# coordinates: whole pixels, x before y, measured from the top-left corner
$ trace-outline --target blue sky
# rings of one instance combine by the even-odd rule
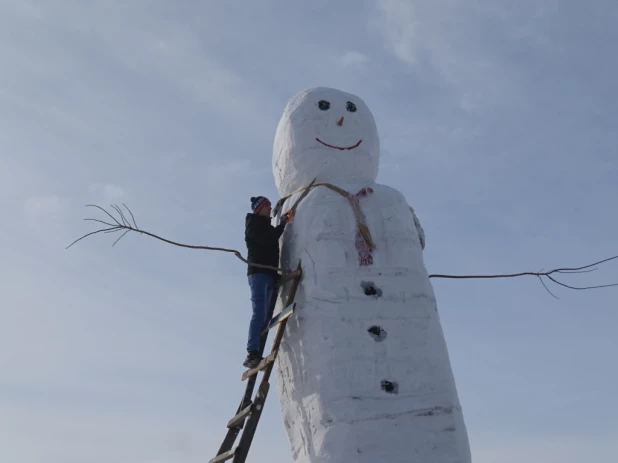
[[[615,2],[531,1],[368,0],[293,2],[279,0],[214,2],[146,0],[96,2],[4,0],[0,2],[0,257],[0,460],[15,463],[167,463],[208,461],[217,449],[243,390],[240,379],[250,307],[244,265],[231,255],[184,250],[130,234],[112,249],[110,236],[97,236],[65,251],[69,242],[91,229],[84,204],[128,203],[142,228],[188,243],[244,248],[243,226],[251,195],[277,196],[270,167],[275,126],[288,99],[304,87],[331,86],[360,95],[374,112],[382,142],[380,182],[401,190],[415,209],[427,233],[426,264],[431,273],[495,273],[583,265],[618,253],[618,221],[613,208],[618,197],[618,94],[616,53],[618,8]],[[618,288],[579,293],[557,288],[555,300],[533,278],[501,281],[433,281],[476,463],[610,461],[618,452],[618,406],[615,401],[618,306]],[[291,460],[274,393],[266,408],[250,458],[255,463]],[[618,264],[609,264],[594,274],[567,280],[575,284],[618,282]]]

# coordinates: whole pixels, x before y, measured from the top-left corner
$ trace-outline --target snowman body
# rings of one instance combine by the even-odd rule
[[[282,236],[281,265],[293,269],[301,261],[303,277],[297,292],[295,315],[289,320],[276,364],[276,374],[283,419],[295,463],[412,462],[468,463],[470,459],[468,439],[434,295],[423,260],[423,231],[414,213],[401,193],[389,187],[375,183],[379,146],[373,118],[365,104],[356,96],[335,90],[322,88],[305,91],[290,102],[279,127],[277,141],[282,132],[298,132],[287,138],[297,140],[288,150],[275,148],[275,177],[281,194],[286,195],[314,178],[337,186],[352,195],[347,197],[324,186],[313,188],[298,207],[295,217]],[[338,103],[340,111],[327,116],[317,112],[312,124],[299,124],[294,112],[328,111],[319,107],[321,101],[329,101],[331,110]],[[362,130],[339,137],[352,115],[342,112],[351,101],[357,112],[364,111],[358,125]],[[369,261],[359,234],[359,216],[352,207],[355,200],[362,212],[360,219],[371,231],[372,245]],[[312,171],[291,178],[302,163]],[[300,192],[287,199],[284,209],[293,205]],[[347,164],[353,164],[350,172],[337,173]],[[320,139],[319,146],[311,145],[311,138]],[[354,152],[365,143],[366,153]]]

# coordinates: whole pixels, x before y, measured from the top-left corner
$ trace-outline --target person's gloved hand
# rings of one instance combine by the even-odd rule
[[[281,216],[281,222],[284,223],[290,223],[294,215],[294,212],[291,210]]]

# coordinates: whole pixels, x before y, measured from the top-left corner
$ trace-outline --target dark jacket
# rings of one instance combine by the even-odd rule
[[[245,239],[248,252],[248,259],[250,262],[277,267],[279,266],[279,239],[282,234],[285,227],[285,222],[274,228],[270,223],[270,217],[248,213],[246,217]],[[260,268],[248,265],[247,275],[258,272],[269,273],[276,275],[277,271]]]

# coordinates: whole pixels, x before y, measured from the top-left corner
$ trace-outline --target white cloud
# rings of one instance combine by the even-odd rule
[[[43,225],[47,223],[61,221],[65,219],[69,208],[69,200],[61,198],[55,195],[44,195],[42,196],[34,196],[27,199],[24,203],[24,214],[29,223],[33,225]]]
[[[417,62],[417,57],[422,49],[419,27],[412,2],[408,2],[397,0],[377,0],[376,4],[380,12],[380,16],[375,25],[379,27],[384,36],[391,51],[400,59],[410,65],[415,65]]]
[[[117,201],[121,201],[127,195],[124,187],[110,183],[93,183],[88,187],[91,193],[97,196],[97,200],[102,199],[105,203]]]
[[[511,67],[502,57],[493,54],[482,33],[488,21],[500,17],[503,21],[511,15],[509,9],[476,7],[451,0],[434,1],[418,0],[375,0],[379,15],[371,24],[384,38],[387,49],[406,65],[414,68],[424,79],[441,81],[454,90],[458,96],[459,108],[470,111],[484,106],[515,101],[517,88]],[[510,30],[518,26],[508,22]],[[511,32],[500,31],[507,37]]]
[[[136,25],[136,14],[140,16],[139,6],[135,12],[135,5],[126,6],[129,17],[122,12],[110,13],[108,8],[98,12],[96,7],[85,13],[89,16],[109,15],[108,22],[95,23],[91,25],[99,35],[103,45],[114,58],[131,71],[159,79],[197,103],[210,106],[212,110],[228,117],[232,117],[246,128],[270,128],[261,117],[265,95],[243,76],[215,57],[214,53],[204,46],[202,24],[178,23],[160,18],[149,17],[145,22],[139,19]],[[147,8],[146,1],[142,7]]]
[[[342,56],[340,61],[341,65],[345,68],[349,68],[357,70],[365,70],[368,64],[369,60],[367,56],[360,52],[356,51],[349,51]]]

